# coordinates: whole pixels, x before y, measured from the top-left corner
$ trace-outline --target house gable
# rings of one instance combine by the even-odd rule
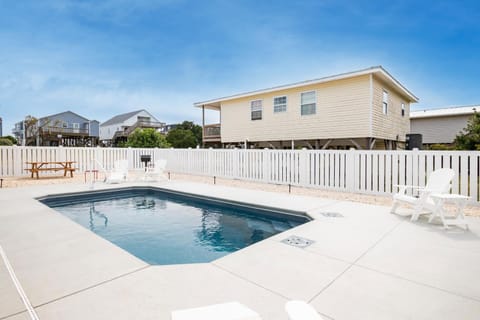
[[[72,128],[72,124],[74,123],[78,124],[82,128],[86,126],[90,121],[90,120],[71,111],[67,111],[40,118],[38,123],[42,126],[46,124],[48,126],[54,126],[58,127],[63,125],[64,127],[66,124],[66,128]]]
[[[139,117],[144,117],[149,118],[151,122],[160,122],[153,115],[145,110],[144,109],[135,111],[118,115],[100,124],[100,129],[99,131],[101,140],[111,140],[117,131],[121,131],[125,128],[133,125],[137,122]]]
[[[117,115],[102,123],[101,124],[100,126],[103,127],[115,125],[122,124],[126,122],[130,122],[133,119],[137,119],[138,116],[146,116],[150,117],[152,122],[153,121],[158,122],[158,120],[150,113],[144,109],[134,111],[118,115]]]

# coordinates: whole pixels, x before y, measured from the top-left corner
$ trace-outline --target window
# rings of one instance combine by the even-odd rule
[[[68,128],[68,123],[64,122],[62,122],[62,127],[64,128]]]
[[[251,120],[261,120],[262,118],[262,100],[253,100],[255,101],[251,101]]]
[[[388,112],[388,92],[384,91],[383,92],[383,113],[386,115]]]
[[[401,114],[403,118],[405,115],[405,103],[401,103]]]
[[[287,104],[287,97],[285,96],[281,96],[279,97],[274,97],[274,111],[275,113],[280,112],[286,112]]]
[[[72,123],[72,128],[75,129],[79,129],[80,127],[79,123]]]
[[[151,120],[151,118],[147,116],[137,116],[137,121],[142,122],[150,122]]]
[[[315,91],[309,91],[311,92],[307,92],[301,93],[301,115],[308,115],[315,114],[316,112],[316,95]]]

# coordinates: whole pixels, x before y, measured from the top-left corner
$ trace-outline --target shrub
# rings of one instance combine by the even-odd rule
[[[457,150],[480,150],[480,113],[474,112],[473,116],[469,120],[467,125],[456,137],[454,142]]]
[[[193,132],[189,130],[181,129],[176,128],[168,132],[166,139],[171,146],[175,148],[190,148],[188,147],[195,148],[197,145],[197,140]]]
[[[0,146],[12,146],[13,144],[11,140],[7,138],[2,138],[4,137],[0,138]]]
[[[143,129],[137,128],[128,138],[126,145],[127,147],[144,148],[167,148],[171,145],[166,141],[165,137],[154,129],[150,128]]]
[[[429,150],[454,150],[454,147],[448,145],[442,144],[432,144],[431,146],[430,144]]]
[[[7,136],[0,137],[1,138],[7,139],[11,141],[13,145],[16,145],[17,144],[17,140],[12,136],[9,135]]]

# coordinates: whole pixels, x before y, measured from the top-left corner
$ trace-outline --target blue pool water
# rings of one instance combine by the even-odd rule
[[[140,188],[87,194],[81,195],[41,198],[42,202],[78,223],[150,264],[174,264],[208,262],[214,260],[278,233],[308,221],[306,217],[293,214],[209,200],[147,188]]]

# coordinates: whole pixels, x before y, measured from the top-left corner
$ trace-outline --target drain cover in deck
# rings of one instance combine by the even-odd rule
[[[315,241],[304,238],[297,236],[293,235],[281,241],[282,242],[289,245],[301,248],[304,248],[309,246],[314,243],[314,242]]]
[[[343,215],[339,213],[335,212],[318,212],[325,217],[334,218],[343,217]]]

